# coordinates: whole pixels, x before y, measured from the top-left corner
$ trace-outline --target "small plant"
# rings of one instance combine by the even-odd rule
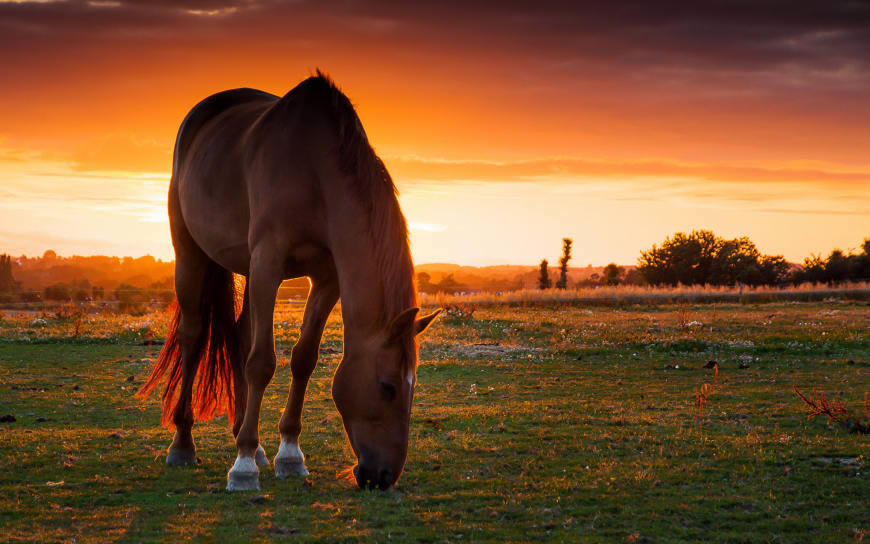
[[[719,368],[717,363],[714,363],[713,369],[714,371],[713,384],[705,383],[700,386],[695,394],[695,405],[698,411],[697,416],[699,418],[703,417],[703,413],[707,400],[714,391],[714,389],[717,383],[718,373]]]
[[[681,305],[677,311],[677,326],[680,328],[688,328],[690,321],[690,316],[689,311],[687,306]]]
[[[712,392],[712,388],[709,384],[705,383],[699,387],[697,392],[695,394],[695,405],[698,411],[697,416],[699,418],[703,416],[703,410],[705,405],[708,398]]]
[[[863,414],[845,407],[838,396],[832,402],[828,401],[825,392],[813,389],[812,398],[805,397],[795,385],[794,390],[797,395],[812,411],[808,415],[808,420],[820,415],[827,416],[829,423],[834,422],[849,429],[849,431],[864,434],[870,433],[870,399],[865,391]]]
[[[448,304],[444,305],[445,313],[449,316],[461,319],[474,319],[473,315],[476,309],[476,305],[472,304]]]
[[[54,319],[60,322],[65,322],[71,324],[73,329],[72,334],[72,338],[78,338],[82,331],[82,326],[87,315],[87,311],[86,308],[75,304],[66,304],[57,308],[54,313]]]

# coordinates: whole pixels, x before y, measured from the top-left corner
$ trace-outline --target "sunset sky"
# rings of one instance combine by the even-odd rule
[[[635,264],[639,252],[675,232],[707,227],[723,237],[749,236],[763,252],[800,262],[809,254],[856,247],[870,232],[870,3],[849,1],[668,2],[666,8],[646,2],[419,2],[171,0],[0,1],[0,253],[37,255],[50,248],[62,255],[101,254],[173,258],[164,205],[176,130],[187,111],[206,95],[233,87],[254,87],[282,95],[319,67],[329,73],[354,102],[371,141],[395,178],[409,224],[416,263],[528,264],[558,259],[561,237],[574,238],[574,265]]]

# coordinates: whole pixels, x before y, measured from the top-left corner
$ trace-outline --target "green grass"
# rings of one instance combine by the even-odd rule
[[[397,487],[386,492],[358,490],[336,475],[354,461],[330,396],[331,377],[341,355],[324,354],[309,387],[301,442],[312,475],[306,480],[278,481],[269,469],[261,472],[261,492],[233,494],[224,491],[226,471],[236,455],[226,419],[197,424],[194,431],[202,464],[194,468],[168,468],[163,459],[172,434],[160,426],[156,398],[141,404],[133,395],[150,370],[149,347],[140,345],[148,330],[162,335],[167,315],[139,317],[90,316],[76,339],[63,318],[32,324],[32,318],[0,319],[0,414],[13,414],[18,421],[0,424],[0,541],[348,541],[493,542],[550,541],[617,542],[851,542],[870,529],[869,438],[807,416],[791,387],[822,390],[859,409],[870,386],[870,305],[864,302],[793,303],[602,308],[574,307],[481,307],[470,320],[447,315],[428,331],[422,345],[407,467]],[[265,399],[260,434],[270,458],[278,446],[277,423],[290,380],[285,352],[297,335],[300,312],[296,308],[277,316],[276,334],[283,360]],[[341,325],[334,313],[323,345],[341,350]],[[714,386],[702,413],[695,405],[695,392],[705,383]],[[718,376],[702,366],[711,359],[720,363]]]

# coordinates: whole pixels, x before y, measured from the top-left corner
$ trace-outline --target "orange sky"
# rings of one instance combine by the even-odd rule
[[[676,231],[707,227],[723,237],[750,236],[763,251],[797,261],[812,253],[855,247],[870,234],[870,60],[870,12],[852,3],[791,3],[787,14],[764,1],[729,9],[681,5],[652,11],[644,2],[627,2],[610,8],[584,9],[574,2],[526,3],[441,2],[435,5],[395,2],[295,2],[211,0],[153,1],[0,2],[0,195],[0,252],[40,254],[49,247],[60,253],[172,256],[164,208],[175,131],[187,110],[208,93],[246,85],[282,95],[318,67],[327,70],[354,102],[372,142],[394,176],[411,230],[415,260],[473,264],[524,263],[557,258],[562,236],[575,239],[575,264],[634,263],[639,252]]]

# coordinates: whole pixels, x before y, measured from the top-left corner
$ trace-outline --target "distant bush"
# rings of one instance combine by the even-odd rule
[[[621,280],[620,279],[622,275],[622,268],[614,263],[611,263],[606,266],[602,272],[601,282],[605,285],[614,286],[619,284]]]
[[[34,302],[39,302],[41,299],[40,293],[35,291],[24,291],[17,295],[21,302],[29,303]]]
[[[143,289],[131,285],[121,284],[115,291],[115,296],[118,301],[118,308],[120,312],[135,313],[143,313],[150,300],[147,292]]]
[[[156,299],[164,305],[168,305],[174,300],[175,296],[174,291],[168,290],[160,290],[158,291],[152,291]]]
[[[45,287],[44,292],[44,296],[46,300],[57,301],[67,301],[71,299],[71,290],[69,285],[65,283],[58,283],[56,284]]]

